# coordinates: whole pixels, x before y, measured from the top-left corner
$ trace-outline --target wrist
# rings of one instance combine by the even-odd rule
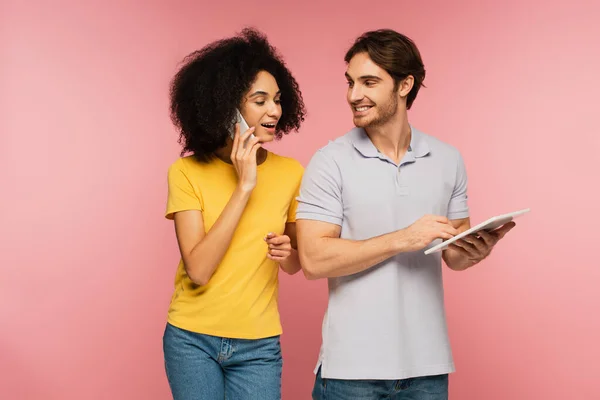
[[[394,233],[394,237],[392,241],[392,250],[396,253],[400,253],[404,252],[411,251],[410,246],[409,240],[409,236],[406,227],[405,229],[401,229],[395,232]]]
[[[290,255],[284,259],[280,261],[280,264],[285,265],[292,263],[295,256],[297,257],[297,250],[296,250],[292,248],[290,252]]]
[[[235,192],[239,195],[243,197],[248,197],[252,192],[254,188],[254,184],[250,184],[238,183],[237,188],[236,186]]]

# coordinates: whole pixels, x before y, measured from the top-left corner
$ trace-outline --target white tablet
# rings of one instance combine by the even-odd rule
[[[494,230],[511,221],[515,218],[529,212],[529,208],[514,212],[493,217],[463,232],[428,249],[424,252],[426,255],[443,250],[456,241],[464,237],[482,230],[489,231]]]

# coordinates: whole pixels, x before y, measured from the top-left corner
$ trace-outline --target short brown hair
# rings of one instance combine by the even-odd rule
[[[344,59],[347,64],[357,54],[366,52],[373,62],[385,70],[393,77],[396,89],[403,79],[410,75],[414,77],[414,85],[407,97],[407,109],[410,109],[425,78],[425,71],[420,53],[414,42],[408,37],[390,29],[382,29],[378,30],[366,32],[356,39],[353,45],[347,52]]]

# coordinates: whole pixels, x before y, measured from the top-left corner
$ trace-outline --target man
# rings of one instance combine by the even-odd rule
[[[346,55],[348,89],[347,98],[356,128],[316,152],[306,169],[298,200],[297,229],[300,257],[304,273],[309,279],[328,278],[329,302],[323,325],[323,339],[313,392],[313,399],[448,399],[448,374],[454,371],[444,312],[441,259],[453,270],[462,271],[475,265],[488,256],[496,243],[514,226],[512,222],[495,231],[465,238],[443,252],[425,255],[423,250],[470,228],[467,198],[467,177],[462,157],[455,148],[419,131],[408,122],[407,114],[426,75],[418,48],[408,37],[391,30],[379,30],[365,33],[357,39]]]

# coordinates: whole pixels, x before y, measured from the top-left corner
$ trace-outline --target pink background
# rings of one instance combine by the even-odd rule
[[[426,83],[409,117],[419,128],[454,144],[463,152],[469,172],[472,216],[475,223],[493,214],[531,207],[532,211],[481,266],[464,273],[445,272],[449,326],[458,372],[451,377],[451,398],[464,400],[599,399],[600,271],[597,253],[599,149],[598,114],[600,81],[599,2],[514,0],[506,2],[389,1],[301,2],[155,2],[20,2],[8,0],[0,5],[0,181],[2,185],[0,202],[0,399],[166,399],[170,397],[163,369],[161,339],[178,256],[172,224],[164,219],[167,167],[178,155],[177,137],[168,118],[167,84],[183,56],[208,42],[238,31],[244,25],[256,25],[280,49],[301,85],[310,114],[301,132],[275,145],[274,150],[306,163],[316,149],[352,127],[346,103],[343,54],[354,38],[365,30],[389,27],[410,35],[420,47],[427,70]],[[281,309],[284,326],[284,400],[309,399],[313,380],[312,372],[320,342],[320,324],[326,301],[325,281],[309,282],[300,275],[282,278]]]

